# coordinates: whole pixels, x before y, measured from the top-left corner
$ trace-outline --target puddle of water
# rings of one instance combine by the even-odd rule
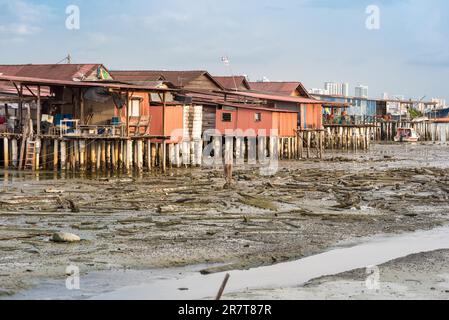
[[[240,292],[253,289],[266,289],[297,286],[319,277],[337,274],[355,269],[382,264],[395,259],[418,253],[444,249],[449,249],[449,226],[427,231],[423,231],[404,235],[388,237],[376,237],[365,243],[349,248],[336,249],[319,255],[313,256],[296,261],[242,271],[235,271],[229,272],[231,276],[226,289],[226,293],[235,292]],[[162,280],[154,280],[138,286],[123,288],[110,293],[96,296],[95,299],[186,299],[202,299],[214,297],[226,273],[220,273],[204,276],[197,274],[178,279]],[[179,288],[188,288],[188,291],[180,291]]]
[[[349,247],[340,248],[296,261],[242,271],[233,271],[229,272],[231,276],[226,289],[225,293],[235,293],[248,290],[281,288],[298,286],[318,277],[333,275],[359,268],[382,264],[395,259],[418,253],[444,249],[449,249],[449,225],[437,229],[396,236],[379,236],[369,239],[365,243]],[[198,272],[203,266],[141,271],[127,271],[95,272],[81,278],[82,291],[66,291],[65,286],[65,280],[49,281],[27,292],[17,295],[12,299],[83,299],[90,298],[104,300],[126,299],[153,300],[181,300],[210,299],[214,297],[226,273],[221,273],[203,276]]]

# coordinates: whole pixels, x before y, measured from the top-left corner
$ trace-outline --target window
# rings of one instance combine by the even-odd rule
[[[140,116],[140,99],[133,99],[132,101],[131,99],[130,112],[130,117],[136,117]]]
[[[232,122],[232,114],[230,113],[222,113],[222,122]]]
[[[261,122],[262,120],[262,114],[260,113],[255,113],[255,122]]]

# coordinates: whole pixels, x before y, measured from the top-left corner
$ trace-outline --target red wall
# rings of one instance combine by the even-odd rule
[[[135,98],[137,97],[142,98],[140,106],[140,113],[142,116],[149,115],[151,116],[150,131],[150,135],[155,136],[163,136],[168,137],[172,135],[173,130],[179,129],[179,133],[183,128],[183,106],[169,106],[165,107],[165,131],[163,128],[163,106],[150,106],[149,95],[148,93],[135,93],[131,96]],[[122,123],[126,123],[126,107],[122,109],[120,114]],[[178,138],[182,138],[182,133],[180,133]]]
[[[312,105],[301,105],[301,128],[304,129],[304,128],[311,129],[321,129],[323,126],[322,112],[323,112],[321,104],[314,104]]]
[[[230,130],[240,130],[245,131],[251,129],[253,129],[257,135],[259,130],[265,130],[267,135],[270,135],[272,129],[277,129],[280,136],[286,137],[295,136],[295,131],[297,128],[297,113],[291,113],[275,112],[264,110],[256,110],[239,108],[237,111],[217,110],[216,117],[216,128],[223,134],[225,134],[227,129]],[[232,122],[222,122],[222,113],[232,113]],[[261,121],[257,122],[255,120],[255,113],[261,113],[262,117]]]
[[[274,129],[278,129],[278,133],[280,137],[295,137],[298,124],[298,114],[296,113],[286,113],[277,112],[273,113],[273,127]]]

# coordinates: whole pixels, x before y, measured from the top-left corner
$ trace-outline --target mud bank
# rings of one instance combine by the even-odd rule
[[[190,265],[219,263],[220,267],[208,268],[204,273],[261,266],[298,259],[322,252],[342,241],[382,233],[398,233],[430,229],[449,222],[449,180],[448,147],[435,145],[376,145],[370,153],[352,154],[329,154],[323,162],[307,161],[281,163],[279,172],[273,177],[260,176],[257,169],[236,169],[234,188],[223,189],[225,183],[221,170],[176,170],[167,175],[149,175],[113,177],[95,176],[78,177],[45,175],[35,176],[21,176],[4,172],[0,196],[0,294],[7,295],[29,288],[47,278],[64,279],[67,266],[76,264],[83,274],[98,270],[163,268]],[[73,233],[81,236],[82,242],[73,244],[56,244],[49,240],[52,234],[61,231]]]
[[[281,288],[270,290],[263,290],[227,295],[226,299],[268,299],[307,300],[385,300],[449,300],[449,250],[440,250],[431,252],[416,254],[389,262],[378,267],[379,274],[377,285],[368,277],[372,274],[367,274],[367,269],[359,269],[333,276],[324,277],[310,281],[304,286],[293,288]]]

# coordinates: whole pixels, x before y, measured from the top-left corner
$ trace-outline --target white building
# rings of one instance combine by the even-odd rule
[[[325,82],[324,87],[325,93],[329,95],[344,96],[349,96],[349,84],[347,83],[327,82]]]
[[[444,99],[436,98],[432,98],[431,101],[432,102],[436,103],[435,108],[436,109],[443,109],[447,108],[446,100]]]
[[[317,88],[311,88],[310,90],[309,88],[309,93],[312,94],[324,95],[328,94],[326,90],[325,89]]]
[[[355,87],[355,96],[357,97],[368,98],[368,86],[358,85],[360,86]]]
[[[350,96],[349,95],[349,84],[347,83],[343,83],[342,86],[342,95],[346,97]]]

